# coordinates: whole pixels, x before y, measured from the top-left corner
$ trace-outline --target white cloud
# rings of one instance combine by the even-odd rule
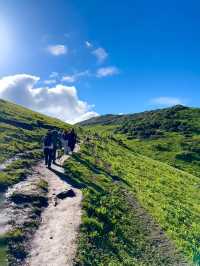
[[[90,74],[89,70],[84,70],[86,71],[79,72],[72,75],[67,75],[63,76],[62,81],[70,83],[74,83],[75,82],[82,77],[87,76],[91,75]]]
[[[87,41],[85,41],[85,44],[87,48],[92,48],[93,46],[91,42]]]
[[[60,75],[56,72],[53,72],[48,76],[53,79],[54,78],[56,78]]]
[[[94,57],[95,55],[99,63],[102,63],[107,59],[108,55],[108,53],[104,50],[106,49],[104,49],[100,47],[101,48],[98,48],[92,51],[92,55],[93,53]]]
[[[68,52],[68,48],[64,45],[59,44],[57,45],[50,45],[47,47],[47,51],[51,54],[55,56],[57,56],[65,54]]]
[[[74,75],[65,75],[67,76],[63,76],[62,81],[70,83],[74,83],[76,80]]]
[[[48,79],[50,80],[46,80],[45,79],[44,84],[48,85],[55,84],[57,82],[56,79]]]
[[[108,66],[110,67],[106,67],[100,68],[98,69],[97,72],[96,76],[100,78],[104,77],[111,76],[119,74],[119,69],[117,67],[113,66]]]
[[[73,123],[77,123],[85,120],[90,119],[90,118],[99,116],[99,114],[95,113],[97,112],[91,111],[86,113],[85,113],[79,117],[76,118],[78,119],[74,119]]]
[[[172,97],[157,97],[159,98],[155,98],[151,100],[151,103],[156,105],[165,106],[170,106],[177,105],[181,104],[182,105],[184,104],[180,98]]]
[[[39,112],[61,119],[67,122],[72,123],[86,119],[93,116],[99,115],[91,109],[94,107],[90,105],[86,102],[79,99],[76,88],[73,86],[65,86],[61,84],[58,84],[51,88],[47,87],[42,87],[40,88],[36,87],[37,83],[40,78],[32,75],[22,74],[17,75],[4,77],[0,80],[0,98],[11,101],[24,106],[32,109]]]

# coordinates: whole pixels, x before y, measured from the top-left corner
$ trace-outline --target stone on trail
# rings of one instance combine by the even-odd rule
[[[76,196],[75,192],[71,189],[64,191],[56,195],[56,197],[60,199],[64,199],[68,197],[75,197]]]

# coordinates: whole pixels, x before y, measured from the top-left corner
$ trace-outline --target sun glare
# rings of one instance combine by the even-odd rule
[[[9,26],[4,22],[0,20],[0,62],[4,61],[8,59],[12,51],[13,44],[13,40],[11,34],[11,30]]]

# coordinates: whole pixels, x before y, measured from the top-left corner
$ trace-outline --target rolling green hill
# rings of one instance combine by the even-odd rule
[[[117,266],[126,265],[156,265],[200,265],[200,250],[199,246],[200,232],[200,166],[199,162],[200,140],[200,109],[180,106],[176,107],[130,115],[108,115],[91,119],[79,124],[80,128],[81,148],[79,154],[75,154],[64,164],[65,172],[61,177],[74,186],[81,189],[84,195],[82,205],[83,213],[75,265]],[[0,100],[0,147],[2,151],[0,158],[1,163],[17,154],[27,150],[32,151],[26,158],[15,161],[6,169],[0,173],[0,187],[4,189],[8,186],[21,180],[28,173],[30,166],[41,156],[37,151],[40,147],[41,137],[48,128],[65,128],[69,126],[56,119],[45,116],[8,102]],[[0,254],[4,252],[0,247]]]

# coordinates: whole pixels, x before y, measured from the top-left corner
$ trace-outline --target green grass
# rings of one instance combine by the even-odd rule
[[[200,176],[200,167],[199,144],[199,137],[195,136],[187,137],[187,138],[182,135],[175,133],[168,133],[162,138],[157,139],[153,140],[152,139],[142,140],[135,139],[129,140],[123,135],[118,135],[119,138],[122,139],[123,143],[127,145],[127,148],[131,150],[135,153],[139,153],[139,154],[147,156],[153,159],[167,163],[172,166],[178,169],[183,170],[196,176]]]
[[[6,266],[10,265],[8,259],[9,254],[8,251],[8,245],[7,247],[8,242],[15,242],[16,244],[16,248],[21,244],[17,244],[20,243],[22,241],[23,237],[22,231],[20,229],[16,229],[12,231],[11,231],[6,234],[2,236],[0,236],[0,265],[2,266]]]
[[[194,261],[199,265],[199,242],[200,228],[199,224],[200,214],[200,199],[199,188],[200,182],[198,177],[176,169],[168,165],[138,154],[120,145],[113,140],[101,137],[90,141],[88,144],[83,145],[80,155],[74,155],[72,159],[66,162],[66,173],[74,185],[83,189],[84,193],[84,199],[83,203],[84,211],[84,216],[78,253],[77,260],[80,265],[175,265],[169,260],[173,257],[163,252],[159,254],[159,249],[154,247],[151,243],[151,239],[146,232],[149,226],[138,218],[134,210],[128,203],[121,190],[123,188],[133,195],[144,210],[148,211],[155,221],[159,224],[166,234],[181,252],[187,257],[190,262]],[[136,251],[128,254],[126,248],[126,243],[130,243],[129,250]],[[120,231],[126,237],[123,239],[116,233]],[[151,264],[148,263],[151,257]],[[131,232],[137,232],[132,235]]]
[[[36,161],[33,159],[19,159],[10,164],[3,172],[0,172],[0,192],[4,191],[10,186],[21,181],[29,174],[31,174],[31,167]],[[8,248],[8,239],[13,242],[21,242],[16,240],[17,232],[20,233],[17,231],[14,232],[16,233],[12,232],[6,235],[1,235],[0,238],[0,265],[4,265],[6,266],[8,264],[7,259],[9,255]],[[13,236],[12,240],[11,236]]]
[[[39,179],[41,180],[38,182],[38,187],[46,192],[48,192],[48,182],[43,179]]]
[[[0,265],[3,266],[8,266],[7,255],[7,248],[4,241],[0,239]]]
[[[24,180],[27,175],[31,174],[32,170],[31,168],[37,161],[37,159],[18,159],[10,164],[4,171],[0,172],[0,192],[5,191],[9,186],[13,185],[18,182]]]
[[[120,145],[125,144],[129,150],[169,164],[174,167],[188,172],[196,176],[200,176],[200,139],[199,135],[200,131],[200,109],[196,108],[191,108],[180,106],[175,106],[175,107],[130,115],[114,116],[104,116],[95,118],[85,122],[83,124],[88,124],[87,129],[88,134],[96,132],[96,134],[101,134],[112,137]]]

